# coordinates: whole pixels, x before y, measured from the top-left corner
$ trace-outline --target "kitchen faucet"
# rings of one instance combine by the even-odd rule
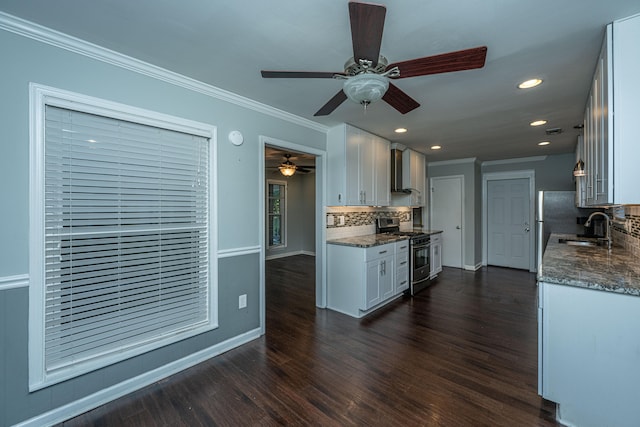
[[[612,244],[610,232],[610,225],[611,221],[609,216],[603,212],[595,212],[591,214],[590,215],[584,225],[588,228],[591,224],[591,221],[594,216],[599,215],[603,216],[606,220],[606,230],[604,240],[607,240],[608,250],[611,251],[611,246]]]

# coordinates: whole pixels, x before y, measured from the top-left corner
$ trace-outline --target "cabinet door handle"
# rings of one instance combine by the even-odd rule
[[[380,251],[379,254],[383,254],[387,253],[387,250],[383,250],[385,251]]]
[[[400,263],[401,266],[407,264],[407,261],[404,261]]]

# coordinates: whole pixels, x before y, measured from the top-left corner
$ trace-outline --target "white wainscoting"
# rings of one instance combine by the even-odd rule
[[[0,277],[0,291],[17,288],[25,287],[29,287],[29,274],[22,274],[21,275],[17,275]]]

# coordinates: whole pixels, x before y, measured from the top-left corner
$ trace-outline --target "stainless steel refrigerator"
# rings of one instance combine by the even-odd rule
[[[599,209],[591,209],[577,208],[575,205],[575,191],[539,191],[537,195],[536,224],[536,236],[537,270],[539,275],[543,256],[549,237],[551,233],[561,233],[581,235],[585,233],[584,222],[589,214]]]

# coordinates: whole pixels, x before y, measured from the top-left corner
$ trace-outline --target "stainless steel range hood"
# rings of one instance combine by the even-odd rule
[[[403,186],[403,151],[399,149],[391,149],[391,193],[401,193],[410,194],[412,189],[405,189]]]

